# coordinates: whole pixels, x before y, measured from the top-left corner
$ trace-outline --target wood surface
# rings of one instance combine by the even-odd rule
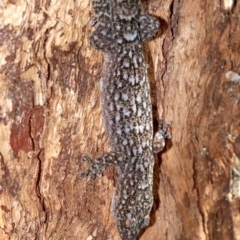
[[[88,24],[89,18],[94,15],[90,0],[79,0],[73,1],[57,0],[5,0],[0,3],[0,180],[0,239],[5,240],[25,239],[68,240],[120,240],[110,210],[111,199],[115,188],[117,173],[113,167],[106,169],[103,177],[92,182],[80,178],[79,173],[87,169],[87,164],[81,161],[81,156],[87,154],[92,157],[96,157],[110,150],[108,140],[102,118],[99,85],[103,68],[104,54],[89,46],[89,37],[94,28]],[[240,84],[240,80],[233,81],[240,72],[240,2],[231,0],[149,0],[141,2],[144,11],[158,17],[162,27],[154,38],[144,44],[145,53],[151,86],[155,128],[159,117],[172,122],[172,137],[164,151],[155,158],[156,164],[154,170],[154,202],[150,226],[142,232],[139,240],[240,240]]]

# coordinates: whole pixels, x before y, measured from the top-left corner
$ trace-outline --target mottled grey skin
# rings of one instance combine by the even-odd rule
[[[152,191],[153,181],[153,171],[154,161],[153,152],[158,152],[162,150],[165,144],[165,137],[170,137],[170,134],[165,134],[168,126],[158,130],[153,144],[152,108],[150,96],[150,90],[147,73],[147,66],[145,62],[141,43],[155,34],[159,27],[159,22],[154,18],[141,12],[140,4],[140,0],[102,0],[98,1],[93,1],[93,7],[97,18],[91,20],[92,24],[98,21],[98,25],[91,37],[90,42],[93,47],[106,53],[104,72],[102,79],[101,89],[102,95],[102,108],[105,124],[110,141],[112,151],[98,158],[93,160],[86,156],[82,159],[89,162],[90,166],[88,170],[82,174],[82,176],[91,175],[91,179],[94,179],[96,174],[100,177],[103,170],[110,165],[115,165],[119,174],[115,193],[112,200],[112,210],[117,228],[123,240],[132,240],[136,239],[141,229],[145,227],[149,224],[149,216],[153,203],[153,195]]]

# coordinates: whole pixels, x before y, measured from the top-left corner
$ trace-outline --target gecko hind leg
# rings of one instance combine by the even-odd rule
[[[167,131],[171,125],[171,122],[167,122],[167,124],[163,125],[163,123],[162,119],[159,119],[159,126],[158,130],[155,134],[153,141],[153,153],[159,153],[165,146],[165,139],[170,139],[171,137],[171,133],[167,132]]]
[[[96,174],[98,177],[102,177],[102,173],[108,166],[113,165],[117,167],[121,165],[124,161],[126,157],[126,155],[121,152],[109,152],[95,159],[92,159],[87,156],[85,156],[81,159],[84,161],[88,162],[89,166],[88,171],[87,169],[84,173],[83,171],[80,176],[82,177],[82,178],[87,176],[90,175],[90,180],[92,181],[96,178]]]

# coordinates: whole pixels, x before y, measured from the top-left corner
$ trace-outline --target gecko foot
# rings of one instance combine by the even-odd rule
[[[163,124],[163,120],[161,119],[159,119],[158,122],[159,122],[159,126],[158,130],[155,135],[154,137],[153,144],[153,152],[155,153],[159,153],[165,146],[165,139],[170,139],[172,135],[168,132],[167,131],[171,125],[171,122],[167,122],[164,126]]]
[[[96,178],[96,174],[98,177],[102,177],[102,173],[105,169],[105,166],[101,164],[102,163],[97,160],[98,159],[93,160],[87,156],[85,156],[81,159],[84,161],[88,162],[89,166],[90,165],[89,169],[84,172],[83,172],[79,175],[83,178],[88,176],[89,174],[90,176],[90,180],[92,181]]]
[[[125,154],[121,152],[117,152],[111,151],[95,159],[92,159],[87,156],[85,156],[81,159],[89,164],[89,169],[84,172],[82,172],[80,176],[83,177],[90,175],[90,180],[94,180],[96,178],[96,174],[98,177],[102,177],[102,173],[108,166],[113,165],[116,167],[121,167],[122,163],[126,162],[126,156]]]

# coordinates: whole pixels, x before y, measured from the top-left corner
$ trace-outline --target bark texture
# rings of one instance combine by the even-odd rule
[[[103,66],[104,54],[89,47],[89,37],[93,28],[87,24],[92,13],[90,0],[65,1],[47,0],[5,0],[0,3],[0,189],[0,238],[4,240],[33,239],[120,240],[109,209],[116,179],[116,172],[114,168],[107,169],[101,179],[90,182],[79,178],[79,172],[85,170],[87,166],[81,160],[82,155],[89,154],[92,158],[110,150],[101,113],[99,82]],[[162,27],[155,38],[144,44],[149,70],[155,121],[158,117],[172,121],[172,139],[168,143],[163,154],[156,156],[154,192],[155,201],[151,216],[151,224],[140,236],[140,240],[233,240],[240,240],[240,63],[240,2],[232,0],[150,0],[142,2],[143,8],[151,14],[159,17]]]

